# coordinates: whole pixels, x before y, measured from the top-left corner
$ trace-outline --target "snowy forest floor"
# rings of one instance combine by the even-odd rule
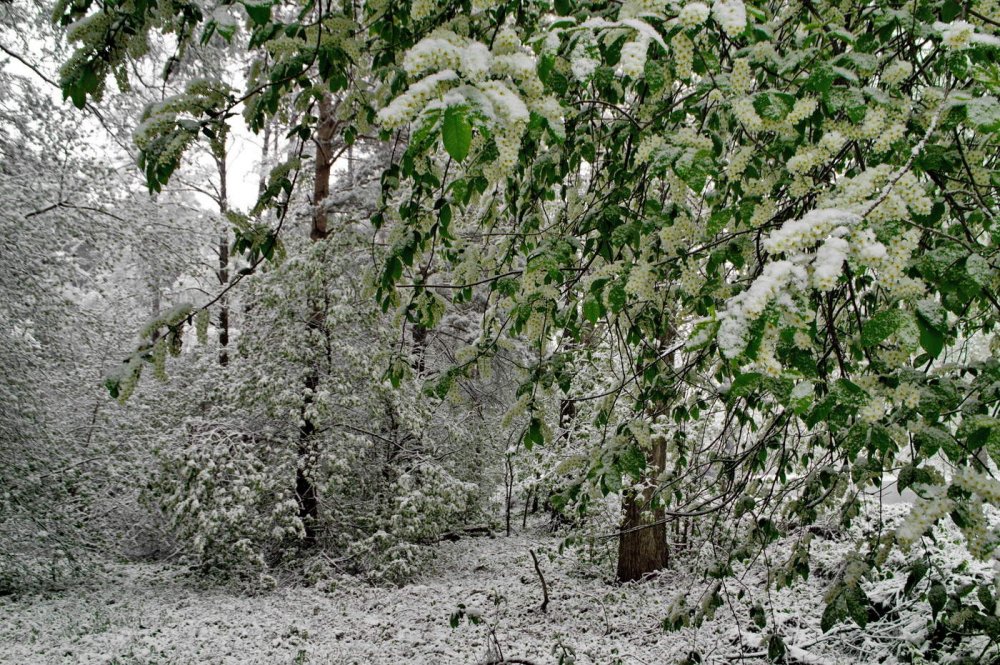
[[[740,643],[762,663],[762,634],[724,607],[698,630],[664,631],[661,625],[676,594],[690,588],[689,605],[697,606],[702,580],[670,571],[649,583],[621,586],[608,583],[609,570],[588,569],[576,553],[557,554],[559,539],[538,529],[510,537],[468,537],[434,546],[434,562],[412,583],[400,588],[377,588],[345,575],[326,588],[287,586],[255,597],[199,588],[177,568],[158,564],[117,564],[109,567],[98,582],[59,593],[0,599],[0,662],[13,664],[72,663],[160,664],[203,663],[366,663],[497,663],[501,657],[536,663],[672,663],[696,648],[707,663],[739,662]],[[853,624],[843,624],[824,635],[819,629],[823,593],[844,550],[837,541],[814,542],[814,573],[808,581],[770,595],[775,612],[767,623],[781,626],[793,662],[816,663],[875,662],[848,655],[866,641]],[[543,593],[529,553],[536,550],[551,596],[547,613],[539,611]],[[481,615],[484,621],[475,625],[464,619],[453,629],[449,619],[460,603]],[[762,578],[748,577],[739,585],[751,593],[763,593]],[[575,661],[559,658],[575,652]]]

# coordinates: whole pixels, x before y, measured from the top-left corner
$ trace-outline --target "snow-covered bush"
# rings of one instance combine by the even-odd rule
[[[210,353],[196,348],[172,363],[173,381],[192,379],[182,400],[205,414],[188,418],[161,437],[157,452],[160,463],[148,495],[168,516],[174,536],[203,572],[249,584],[272,581],[272,574],[308,548],[307,524],[314,531],[316,542],[343,571],[357,571],[383,582],[401,582],[413,574],[423,557],[423,547],[474,519],[489,488],[490,469],[461,446],[487,432],[489,415],[478,414],[460,423],[455,416],[469,407],[465,402],[429,396],[426,377],[409,369],[394,387],[386,375],[399,351],[389,320],[364,295],[367,283],[362,265],[365,237],[348,227],[335,242],[289,243],[285,262],[249,281],[236,349],[226,368],[212,367],[192,356]],[[433,350],[421,352],[427,374],[435,363]],[[303,492],[311,492],[316,501],[315,515],[308,513]],[[160,407],[177,412],[177,406],[164,401]]]

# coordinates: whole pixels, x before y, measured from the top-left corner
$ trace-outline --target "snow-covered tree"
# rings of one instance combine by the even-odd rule
[[[1000,80],[996,2],[947,0],[814,2],[485,2],[246,3],[207,9],[186,3],[135,6],[83,1],[58,6],[80,47],[61,72],[64,91],[78,106],[101,95],[110,72],[126,79],[128,58],[142,52],[152,30],[174,33],[182,49],[198,35],[243,43],[256,61],[243,93],[222,82],[199,82],[144,131],[143,162],[150,188],[162,187],[199,133],[211,136],[240,104],[251,128],[260,129],[282,108],[298,108],[289,132],[305,139],[323,131],[321,107],[330,91],[343,96],[340,131],[346,144],[378,132],[394,149],[381,183],[381,209],[372,220],[389,238],[376,298],[384,310],[402,309],[415,329],[428,330],[440,319],[442,293],[452,304],[486,300],[471,356],[494,356],[516,336],[528,346],[531,360],[516,411],[525,414],[522,441],[528,448],[554,438],[552,409],[562,401],[598,402],[582,480],[623,496],[618,577],[632,580],[666,565],[666,524],[714,519],[726,526],[712,574],[724,577],[783,537],[795,542],[784,580],[808,574],[810,530],[818,520],[849,523],[870,493],[892,483],[919,496],[903,526],[864,538],[830,591],[824,629],[846,619],[865,625],[870,605],[864,587],[894,549],[917,556],[939,520],[950,519],[962,530],[971,557],[994,559],[998,536],[988,519],[1000,495],[997,472],[997,364],[990,351],[998,311],[995,231]],[[975,597],[914,563],[914,585],[929,592],[937,640],[977,636],[996,650],[995,580],[978,578]],[[595,352],[615,381],[570,371]],[[677,626],[701,616],[692,608],[671,619]],[[776,633],[769,651],[780,659],[785,647]],[[450,377],[477,365],[465,359]]]

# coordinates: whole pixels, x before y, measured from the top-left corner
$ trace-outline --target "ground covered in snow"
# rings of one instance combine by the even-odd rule
[[[520,660],[535,663],[671,663],[697,648],[707,663],[732,663],[740,652],[762,658],[764,633],[745,620],[734,621],[746,599],[765,592],[757,574],[726,582],[733,599],[743,589],[744,602],[729,602],[697,630],[666,631],[660,626],[679,592],[691,594],[687,604],[696,606],[707,582],[671,570],[652,582],[621,587],[608,583],[608,571],[583,564],[578,553],[558,554],[559,539],[540,530],[510,537],[469,537],[435,546],[435,560],[412,584],[396,589],[377,588],[346,576],[320,586],[288,586],[252,597],[201,588],[175,567],[150,564],[114,565],[89,586],[53,594],[0,599],[0,662],[23,664],[66,663],[168,664],[195,663],[347,663],[478,663]],[[865,644],[856,626],[844,624],[825,634],[818,629],[823,593],[844,551],[835,541],[814,542],[814,573],[809,581],[770,595],[773,612],[767,625],[778,625],[796,662],[856,663]],[[542,592],[529,552],[538,551],[550,598],[547,614],[540,611]],[[461,604],[482,622],[450,621]]]

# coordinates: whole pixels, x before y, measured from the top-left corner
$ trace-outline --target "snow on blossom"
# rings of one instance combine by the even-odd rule
[[[712,13],[714,18],[729,37],[734,38],[743,32],[747,24],[745,4],[740,0],[716,0],[712,8]]]
[[[790,253],[799,252],[813,245],[832,233],[836,227],[853,225],[859,221],[860,217],[856,214],[845,210],[835,209],[816,209],[807,213],[800,219],[787,222],[780,228],[772,232],[764,242],[764,248],[771,253]]]
[[[813,263],[813,285],[819,290],[824,292],[832,290],[840,275],[850,247],[845,239],[837,237],[831,237],[824,242],[816,253]]]
[[[430,75],[413,84],[406,92],[395,99],[377,113],[379,122],[387,128],[392,129],[400,126],[412,120],[423,108],[432,97],[439,94],[442,84],[459,79],[457,74],[454,70],[447,69]]]
[[[581,41],[574,48],[571,55],[571,70],[575,79],[581,82],[585,82],[593,75],[600,63],[588,54],[588,43]]]
[[[620,68],[622,74],[631,78],[641,78],[644,72],[647,56],[649,41],[645,38],[641,36],[637,39],[629,42],[622,47],[620,61]]]
[[[770,303],[776,300],[785,300],[782,296],[790,285],[802,290],[807,282],[807,272],[804,267],[788,260],[781,260],[768,263],[747,290],[730,299],[725,310],[719,315],[720,325],[717,337],[720,349],[725,356],[731,358],[735,357],[745,349],[749,332],[750,323],[761,315]]]
[[[682,7],[678,15],[679,22],[686,27],[693,28],[703,24],[708,19],[710,12],[708,6],[700,2],[693,2]]]
[[[935,22],[932,26],[941,33],[943,43],[948,49],[959,50],[967,48],[974,43],[978,43],[995,46],[1000,46],[1000,37],[975,32],[975,26],[965,21],[958,20],[949,23]]]

